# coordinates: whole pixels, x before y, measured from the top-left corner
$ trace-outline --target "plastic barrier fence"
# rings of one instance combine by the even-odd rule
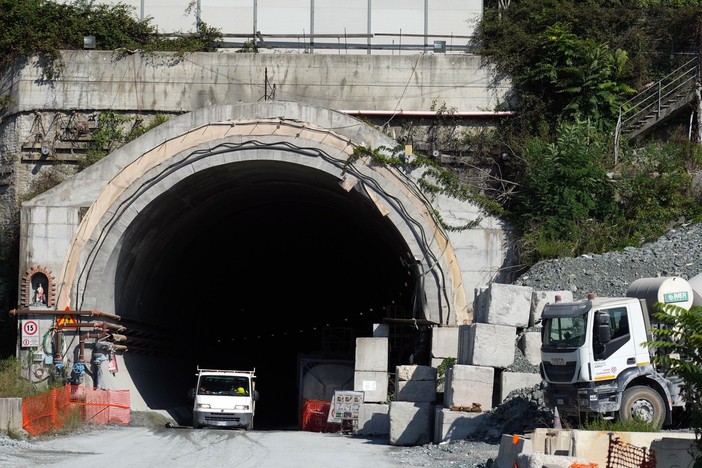
[[[34,436],[63,427],[72,412],[77,409],[82,421],[91,424],[117,424],[128,425],[130,421],[130,398],[128,390],[107,390],[95,389],[73,385],[67,385],[35,396],[24,398],[22,403],[23,427],[29,434]]]
[[[331,401],[308,400],[304,402],[302,413],[302,430],[312,432],[339,432],[341,428],[341,424],[327,422],[327,420],[331,404]]]

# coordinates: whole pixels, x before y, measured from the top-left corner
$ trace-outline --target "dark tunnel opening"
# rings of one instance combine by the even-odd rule
[[[198,172],[161,194],[138,215],[123,237],[115,284],[115,306],[126,321],[129,351],[123,355],[132,379],[147,405],[152,409],[191,408],[186,392],[194,385],[196,367],[249,370],[255,368],[260,399],[256,411],[256,429],[295,427],[299,421],[301,358],[310,357],[354,362],[355,338],[372,336],[374,324],[412,317],[419,280],[403,238],[389,220],[359,190],[344,191],[335,175],[285,162],[242,162]],[[389,372],[397,365],[406,363],[419,338],[416,328],[391,324]]]

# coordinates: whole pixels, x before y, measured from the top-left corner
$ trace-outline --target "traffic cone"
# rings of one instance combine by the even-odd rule
[[[562,429],[562,426],[561,421],[557,407],[555,407],[554,412],[553,428],[556,429]]]

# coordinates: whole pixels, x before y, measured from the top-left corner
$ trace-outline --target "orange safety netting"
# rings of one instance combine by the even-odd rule
[[[111,423],[128,425],[130,420],[130,398],[128,390],[107,390],[95,389],[73,385],[67,385],[32,397],[23,398],[22,405],[23,427],[30,435],[38,435],[45,432],[63,427],[72,412],[78,409],[82,421],[94,424],[106,424]]]
[[[615,436],[609,432],[609,444],[607,456],[606,468],[655,468],[657,465],[655,451],[644,447],[638,447],[629,443],[623,442],[620,438]]]
[[[318,432],[339,432],[341,428],[340,423],[331,423],[327,421],[331,403],[330,401],[311,400],[306,400],[303,406],[302,415],[302,423],[301,428],[303,431]]]

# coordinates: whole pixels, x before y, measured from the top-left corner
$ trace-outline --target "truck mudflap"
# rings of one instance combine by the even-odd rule
[[[560,412],[565,414],[592,413],[606,413],[615,412],[619,410],[621,403],[621,393],[616,385],[583,386],[579,387],[549,385],[545,392],[545,400],[547,405],[551,407],[557,407]]]
[[[210,427],[233,428],[240,428],[251,429],[253,425],[253,413],[241,413],[202,411],[195,411],[193,414],[193,428]]]

